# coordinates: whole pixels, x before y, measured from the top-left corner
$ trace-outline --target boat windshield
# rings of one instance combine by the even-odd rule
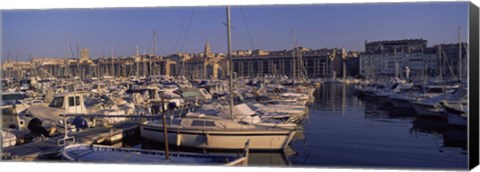
[[[443,93],[444,92],[442,88],[431,88],[426,92],[429,93]]]
[[[21,80],[20,83],[21,84],[30,84],[31,82],[31,80],[23,79],[25,80]]]
[[[215,123],[213,121],[201,120],[193,120],[191,126],[196,126],[211,127],[215,127]]]
[[[390,89],[394,89],[400,84],[396,83],[390,87]]]
[[[64,97],[55,97],[51,102],[49,105],[49,107],[57,108],[61,108],[63,105]]]
[[[8,107],[10,108],[2,108],[2,115],[13,115],[14,114],[14,110],[13,107]]]
[[[23,94],[18,93],[15,93],[11,94],[2,94],[1,96],[3,101],[14,100],[22,100],[26,98],[27,96]]]

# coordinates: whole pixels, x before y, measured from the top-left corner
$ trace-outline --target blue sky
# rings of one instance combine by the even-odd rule
[[[135,8],[85,9],[50,10],[20,10],[2,11],[3,52],[1,58],[6,59],[9,49],[13,58],[19,52],[22,60],[26,60],[30,54],[34,57],[65,57],[69,48],[66,44],[68,35],[74,52],[77,44],[82,48],[89,48],[91,57],[110,56],[111,47],[113,43],[115,55],[135,55],[135,48],[138,44],[141,54],[145,50],[150,53],[153,48],[152,31],[157,31],[157,49],[156,54],[165,55],[180,51],[196,53],[203,51],[205,41],[209,41],[214,52],[226,52],[226,27],[224,23],[226,19],[226,7],[217,6],[215,7],[181,7]],[[450,43],[458,41],[458,29],[460,25],[463,39],[467,41],[468,2],[439,3],[427,2],[425,3],[403,3],[304,5],[244,6],[232,6],[232,43],[233,49],[256,49],[275,50],[290,49],[292,45],[292,29],[294,29],[296,39],[301,46],[317,49],[338,47],[350,50],[364,50],[364,41],[422,38],[427,39],[429,45],[440,43]]]

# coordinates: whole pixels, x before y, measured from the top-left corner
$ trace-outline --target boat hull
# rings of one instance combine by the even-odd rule
[[[11,133],[7,132],[5,132],[1,131],[2,141],[2,148],[11,147],[9,146],[14,146],[16,145],[17,137]]]
[[[436,108],[432,105],[428,104],[424,104],[420,103],[412,102],[411,105],[415,110],[416,112],[419,116],[432,117],[444,117],[443,109],[438,109]]]
[[[69,145],[62,149],[62,158],[69,161],[88,162],[117,163],[123,163],[162,164],[207,165],[225,165],[229,166],[236,165],[247,165],[248,161],[247,157],[243,157],[233,154],[204,154],[180,152],[169,152],[169,160],[165,159],[166,151],[148,150],[129,148],[118,148],[109,146],[97,145],[83,145]]]
[[[250,140],[249,145],[249,150],[277,151],[285,149],[288,144],[294,136],[295,131],[285,130],[258,131],[238,130],[227,131],[213,130],[198,130],[188,129],[168,128],[168,144],[183,147],[207,149],[230,150],[240,150],[244,149],[244,145],[247,140]],[[161,143],[164,143],[164,132],[163,127],[147,125],[141,125],[140,127],[141,137]]]
[[[392,103],[395,108],[412,109],[412,107],[410,101],[407,99],[391,98],[390,97],[390,102]]]
[[[446,107],[445,108],[447,119],[447,121],[448,125],[453,126],[466,127],[467,125],[467,117],[462,115],[464,112],[452,108]]]

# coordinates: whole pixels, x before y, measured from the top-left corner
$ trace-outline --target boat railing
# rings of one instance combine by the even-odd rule
[[[68,136],[68,131],[67,116],[64,115],[63,117],[64,131],[65,129],[64,133],[64,137],[58,140],[57,141],[57,145],[63,147],[61,146],[66,146],[66,145],[75,143],[75,137],[73,136]]]

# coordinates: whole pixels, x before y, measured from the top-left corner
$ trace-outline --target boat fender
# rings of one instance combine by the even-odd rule
[[[206,145],[209,145],[210,135],[208,134],[206,134],[206,143],[205,141]]]
[[[167,106],[168,111],[169,110],[173,110],[177,108],[178,107],[176,103],[177,102],[169,102]]]
[[[86,120],[80,116],[76,116],[73,121],[72,124],[75,125],[76,129],[84,129],[88,128],[88,124]]]
[[[179,146],[181,145],[182,138],[182,134],[177,134],[176,145]]]
[[[49,132],[42,126],[42,122],[41,120],[37,118],[33,118],[29,123],[27,127],[31,133],[38,135],[44,135],[46,137],[50,137]]]

